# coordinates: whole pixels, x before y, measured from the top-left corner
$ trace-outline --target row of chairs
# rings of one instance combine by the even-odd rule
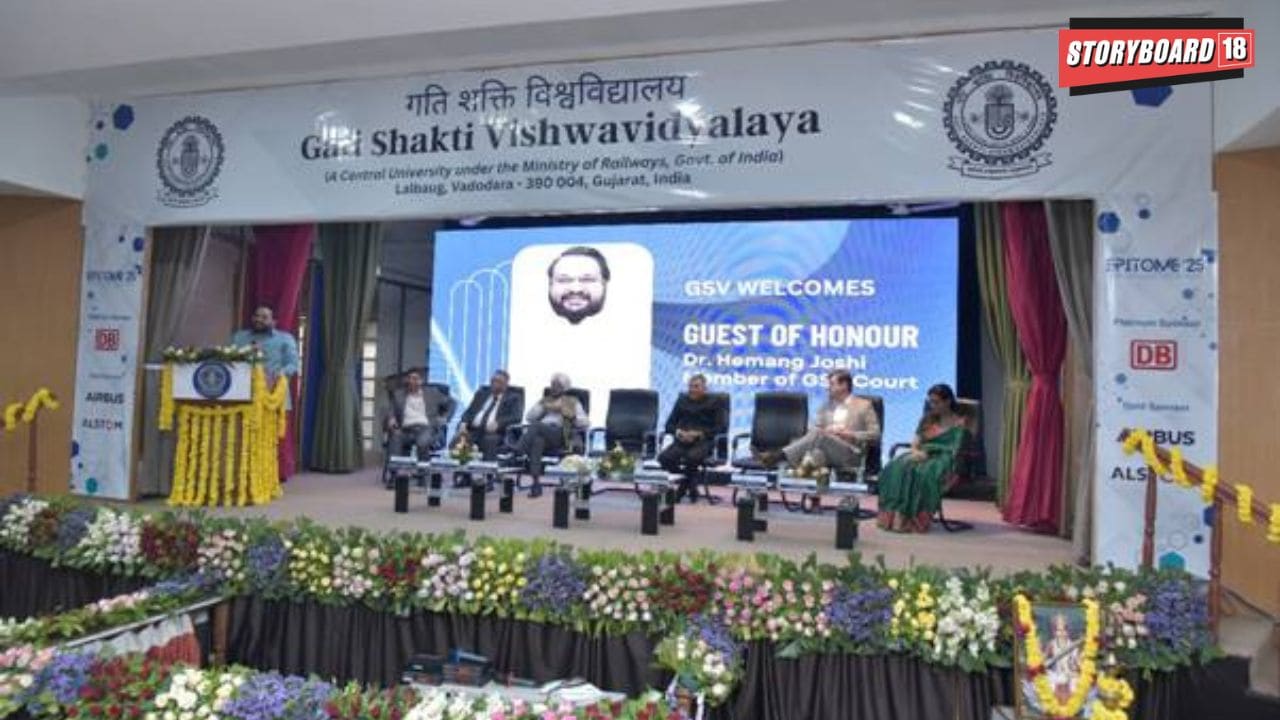
[[[731,399],[728,393],[707,393],[720,407],[711,453],[699,478],[692,479],[705,491],[710,482],[706,468],[732,466],[740,470],[766,470],[768,465],[761,459],[777,455],[786,445],[807,432],[810,416],[808,395],[801,393],[768,391],[755,394],[751,431],[730,436]],[[618,445],[641,458],[654,459],[670,438],[659,432],[659,395],[651,389],[612,389],[609,394],[605,425],[585,432],[579,438],[582,448],[598,454]],[[960,399],[959,406],[969,431],[970,441],[957,457],[943,493],[948,493],[959,483],[974,476],[982,465],[981,421],[980,404],[976,400]],[[882,444],[878,441],[868,444],[860,474],[872,488],[881,468]],[[383,384],[389,398],[398,390],[409,372],[425,373],[421,368],[384,378]],[[591,405],[591,392],[580,387],[568,390],[589,413]],[[884,402],[880,396],[859,395],[871,402],[880,424],[884,428]],[[508,428],[506,446],[514,449],[525,426]],[[522,414],[525,408],[525,389],[512,385],[508,391],[515,394]],[[909,447],[905,442],[890,447],[891,457]],[[436,440],[436,451],[444,450],[447,443],[443,433]],[[432,383],[443,395],[450,393],[447,385]],[[391,456],[386,444],[390,439],[389,433],[384,439],[384,457]],[[943,520],[943,525],[951,529],[958,524]],[[388,468],[384,465],[383,482],[389,477]],[[452,426],[452,415],[445,420]]]

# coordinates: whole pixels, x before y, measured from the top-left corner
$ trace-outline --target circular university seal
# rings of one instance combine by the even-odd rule
[[[193,374],[193,385],[196,392],[203,397],[210,400],[216,400],[224,397],[231,387],[232,379],[230,370],[226,364],[218,361],[208,361],[198,365]]]
[[[160,140],[156,158],[158,174],[167,194],[180,201],[199,201],[208,191],[220,172],[224,157],[224,146],[222,137],[216,126],[208,119],[198,116],[188,116],[170,126]]]
[[[949,138],[956,148],[974,162],[990,165],[1009,165],[1026,163],[1032,154],[1039,150],[1052,132],[1057,116],[1054,90],[1041,74],[1026,64],[1007,60],[988,62],[975,66],[957,80],[948,93],[943,109],[943,121]]]

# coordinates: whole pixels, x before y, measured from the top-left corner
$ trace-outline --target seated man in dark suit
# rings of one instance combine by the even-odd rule
[[[659,454],[658,462],[666,472],[682,474],[686,477],[679,495],[684,496],[693,486],[693,479],[712,450],[716,429],[724,423],[720,415],[725,409],[717,400],[707,394],[707,384],[705,376],[697,374],[690,378],[687,393],[678,398],[665,423],[664,432],[674,435],[674,441]]]
[[[459,430],[465,429],[472,440],[479,448],[485,461],[492,461],[501,447],[507,428],[521,421],[521,411],[519,399],[514,392],[508,392],[509,374],[504,370],[499,369],[494,372],[487,387],[479,388],[459,421]]]
[[[390,449],[393,455],[407,456],[416,445],[418,458],[425,460],[430,455],[438,433],[443,432],[447,418],[453,413],[455,400],[432,386],[424,386],[419,372],[411,371],[405,377],[403,387],[393,393],[393,416],[388,419],[388,429],[394,433]]]

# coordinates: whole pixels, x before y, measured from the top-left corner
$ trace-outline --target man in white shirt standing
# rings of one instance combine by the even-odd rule
[[[454,400],[433,386],[423,386],[421,377],[417,371],[411,371],[405,377],[403,391],[394,394],[393,414],[388,423],[389,429],[395,433],[392,439],[391,450],[394,455],[408,455],[412,447],[416,446],[418,457],[425,460],[431,453],[438,433],[444,431],[447,420],[454,410]]]
[[[523,403],[518,394],[509,388],[509,374],[500,368],[494,372],[488,385],[478,389],[460,419],[459,430],[465,428],[472,441],[479,447],[484,460],[492,461],[501,447],[508,427],[519,423],[523,412]]]

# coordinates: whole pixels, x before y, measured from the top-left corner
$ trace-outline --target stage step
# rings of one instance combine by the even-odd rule
[[[1234,606],[1232,615],[1224,615],[1220,623],[1219,632],[1220,646],[1227,655],[1249,659],[1249,689],[1252,694],[1275,699],[1280,697],[1280,626],[1277,622],[1238,603],[1230,603]]]

